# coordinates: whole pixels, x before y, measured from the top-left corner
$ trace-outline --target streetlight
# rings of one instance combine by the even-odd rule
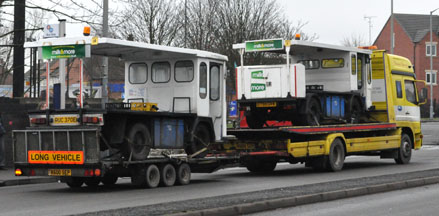
[[[432,15],[435,11],[439,9],[439,8],[434,9],[436,10],[430,11],[430,119],[433,119],[433,85],[432,81],[433,75],[433,50],[432,31],[433,33],[432,24]],[[436,79],[434,80],[437,80],[437,76]],[[436,50],[435,51],[436,53]]]

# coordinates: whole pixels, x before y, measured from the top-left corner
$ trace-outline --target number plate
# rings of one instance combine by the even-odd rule
[[[54,124],[74,124],[78,123],[77,117],[73,116],[66,116],[64,117],[54,117]]]
[[[277,105],[277,103],[275,102],[258,102],[260,103],[256,103],[256,107],[276,107]]]
[[[72,175],[71,170],[72,169],[49,169],[48,171],[48,175],[51,176],[70,176]]]

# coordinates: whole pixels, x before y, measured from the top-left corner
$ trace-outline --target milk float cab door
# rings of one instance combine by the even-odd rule
[[[218,62],[214,62],[210,61],[209,64],[209,93],[208,97],[210,101],[209,108],[210,113],[208,114],[211,116],[214,127],[216,141],[221,139],[223,119],[223,108],[224,102],[223,104],[224,97],[223,93],[224,83],[224,65]]]
[[[200,116],[208,117],[210,112],[209,91],[209,72],[208,61],[204,59],[199,59],[197,69],[198,67],[197,76],[198,87],[197,104],[197,114]]]

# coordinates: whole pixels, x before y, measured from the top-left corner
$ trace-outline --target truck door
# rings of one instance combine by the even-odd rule
[[[405,79],[404,80],[404,90],[405,98],[404,105],[405,105],[403,109],[404,111],[404,117],[405,121],[418,122],[420,121],[420,109],[418,105],[417,104],[417,100],[416,89],[415,84],[413,80]]]

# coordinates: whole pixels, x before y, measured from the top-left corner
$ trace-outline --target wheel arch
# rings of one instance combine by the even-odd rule
[[[412,143],[412,149],[414,149],[415,143],[413,130],[409,127],[404,127],[402,128],[401,129],[401,137],[402,135],[403,134],[407,134],[409,136]]]
[[[211,118],[209,117],[196,117],[194,120],[190,129],[190,142],[194,142],[194,138],[193,134],[194,134],[196,129],[198,126],[199,125],[204,125],[208,128],[210,137],[210,141],[214,142],[215,140],[215,133],[213,123]]]
[[[345,136],[341,133],[332,133],[334,134],[329,134],[326,138],[325,151],[325,155],[329,155],[330,149],[332,144],[335,139],[340,139],[343,145],[344,151],[346,156],[347,154],[347,144]]]

